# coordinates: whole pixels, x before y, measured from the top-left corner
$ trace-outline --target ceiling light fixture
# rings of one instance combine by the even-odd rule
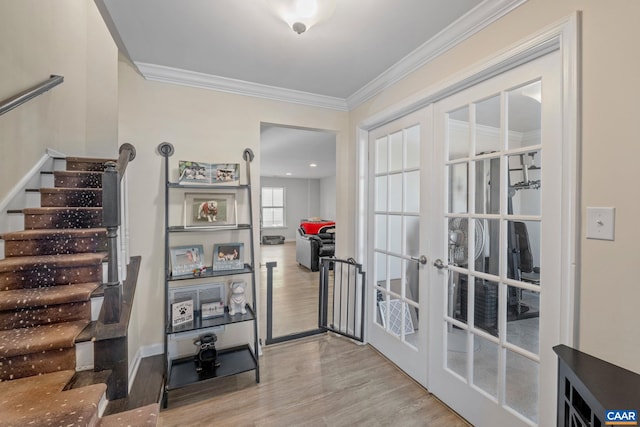
[[[286,176],[290,176],[293,174],[290,172],[285,173]]]
[[[297,34],[301,34],[308,30],[313,26],[325,21],[329,19],[334,12],[336,7],[336,0],[266,0],[268,5],[278,17],[284,20]]]
[[[313,168],[313,167],[317,167],[317,164],[313,163],[309,164],[309,166]]]

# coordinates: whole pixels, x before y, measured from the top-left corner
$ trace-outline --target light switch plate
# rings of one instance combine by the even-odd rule
[[[586,207],[587,216],[586,238],[591,239],[610,240],[614,241],[615,212],[615,208],[611,207]]]

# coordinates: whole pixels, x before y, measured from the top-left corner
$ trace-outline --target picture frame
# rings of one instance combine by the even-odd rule
[[[207,163],[190,161],[186,161],[180,160],[178,170],[179,174],[178,179],[178,184],[194,184],[199,185],[210,184],[212,180],[211,173],[211,165]]]
[[[198,290],[198,302],[202,320],[222,316],[225,314],[226,300],[226,283],[212,283],[203,285]]]
[[[233,228],[237,227],[237,202],[234,194],[230,193],[185,193],[184,198],[184,228],[214,228],[218,227],[229,228]]]
[[[239,185],[240,175],[239,176],[240,164],[238,163],[224,163],[220,164],[211,164],[211,170],[212,184],[223,185]]]
[[[220,243],[214,244],[213,255],[213,260],[212,267],[214,271],[227,270],[239,270],[244,268],[244,243]]]
[[[191,323],[194,321],[194,302],[192,298],[187,300],[175,302],[171,304],[172,310],[172,325],[173,327]]]
[[[240,167],[240,163],[210,163],[180,160],[178,167],[178,183],[182,185],[206,185],[210,184],[221,185],[239,185],[240,177],[239,171]]]
[[[204,268],[204,252],[203,245],[191,245],[189,246],[179,246],[170,248],[171,275],[175,277],[177,276],[192,275],[195,270]]]

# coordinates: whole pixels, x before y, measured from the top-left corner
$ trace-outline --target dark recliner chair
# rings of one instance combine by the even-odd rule
[[[297,231],[296,248],[296,262],[314,272],[319,270],[320,260],[321,257],[332,257],[335,253],[335,227],[325,228],[316,234],[307,234],[303,228],[299,227]]]

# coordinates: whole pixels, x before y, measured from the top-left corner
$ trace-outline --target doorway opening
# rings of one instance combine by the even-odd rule
[[[318,326],[319,314],[319,285],[321,264],[319,260],[323,256],[332,256],[331,247],[335,248],[336,184],[336,137],[335,132],[267,123],[262,123],[260,149],[260,266],[261,281],[260,300],[260,336],[275,337],[265,344],[285,341],[321,332]],[[267,307],[267,263],[273,264],[272,277],[271,306]],[[267,321],[268,310],[272,318]],[[267,334],[267,326],[273,329]],[[311,225],[305,229],[305,224]]]

